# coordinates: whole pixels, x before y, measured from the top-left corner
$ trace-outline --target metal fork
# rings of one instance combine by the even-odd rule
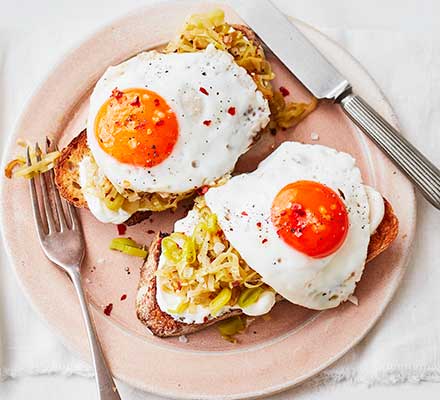
[[[38,179],[30,178],[30,190],[34,216],[40,243],[46,256],[63,271],[67,273],[73,284],[79,300],[84,321],[88,336],[98,389],[98,400],[120,400],[119,394],[106,362],[93,325],[82,286],[80,274],[80,269],[85,253],[85,246],[80,221],[73,206],[61,199],[54,183],[54,174],[51,170],[40,175]],[[35,146],[36,160],[40,162],[42,152],[37,142]],[[36,186],[36,180],[39,181],[42,203],[42,207],[39,203]],[[27,164],[31,166],[32,162],[29,146],[27,152]],[[46,137],[46,153],[52,147],[50,142]]]

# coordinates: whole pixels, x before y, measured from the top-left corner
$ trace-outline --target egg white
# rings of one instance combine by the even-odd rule
[[[87,128],[87,141],[96,162],[103,173],[116,187],[128,187],[138,192],[157,192],[182,193],[215,181],[231,171],[240,155],[247,151],[257,134],[269,121],[270,110],[266,101],[245,69],[238,66],[229,53],[217,50],[211,44],[204,52],[163,54],[156,51],[144,52],[116,66],[108,68],[96,85],[91,96]],[[176,114],[179,126],[179,135],[178,140],[170,156],[161,163],[151,168],[144,168],[122,163],[109,155],[102,150],[95,135],[94,124],[98,111],[116,86],[119,90],[138,87],[150,89],[163,97]],[[230,115],[227,111],[231,107],[235,107],[236,115]],[[206,88],[208,96],[199,91],[200,87]],[[204,120],[212,121],[210,127],[203,124]]]
[[[348,298],[353,292],[363,272],[370,239],[370,203],[358,168],[350,155],[319,145],[308,145],[292,142],[285,142],[281,146],[259,165],[258,169],[251,173],[235,176],[223,186],[212,188],[205,195],[206,204],[218,218],[218,222],[226,237],[249,265],[262,276],[264,282],[292,303],[318,310],[335,307]],[[285,185],[300,180],[310,180],[317,181],[331,188],[337,193],[343,193],[349,219],[349,231],[343,244],[335,253],[323,258],[312,258],[292,248],[279,238],[271,221],[270,213],[273,200],[277,194]],[[374,223],[382,219],[379,195],[370,195],[374,208]],[[261,230],[256,227],[261,223]]]

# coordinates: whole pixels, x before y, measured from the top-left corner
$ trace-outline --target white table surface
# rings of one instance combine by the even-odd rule
[[[68,49],[114,18],[150,1],[147,0],[77,0],[73,1],[51,0],[10,0],[1,2],[0,21],[0,48],[6,39],[8,46],[17,43],[23,52],[38,53],[38,46],[45,46],[48,56],[43,59],[33,56],[33,65],[16,66],[26,84],[21,86],[19,91],[11,94],[12,101],[24,104],[34,88]],[[371,0],[364,2],[341,0],[331,2],[327,0],[275,0],[277,4],[287,13],[309,23],[339,40],[344,45],[340,32],[345,30],[370,31],[380,36],[380,32],[411,35],[411,41],[421,41],[428,36],[440,36],[440,2],[433,0]],[[0,399],[18,400],[23,399],[45,400],[56,399],[95,399],[95,385],[93,380],[74,376],[69,377],[41,375],[8,380],[0,384]],[[421,149],[438,163],[439,159],[439,148],[423,140],[425,129],[436,129],[431,126],[418,127],[413,115],[398,112],[405,109],[408,96],[417,96],[417,88],[410,86],[411,78],[396,71],[391,77],[378,68],[375,57],[389,57],[390,64],[396,61],[391,53],[376,54],[374,40],[372,36],[371,52],[365,57],[365,51],[357,53],[355,47],[350,49],[377,81],[394,107],[404,129],[420,129],[416,142]],[[380,399],[398,396],[401,400],[412,399],[417,396],[423,399],[440,399],[440,383],[428,382],[369,387],[346,382],[321,388],[313,388],[306,385],[294,392],[297,399],[315,399],[319,398],[344,400],[355,396],[360,400],[375,397]],[[433,214],[419,196],[419,222],[423,226]],[[3,129],[17,119],[18,115],[3,115]],[[0,88],[8,87],[7,82],[0,80]],[[411,62],[410,58],[398,61],[404,63]],[[1,79],[7,79],[7,74],[14,71],[7,71]],[[2,144],[6,134],[2,132]],[[0,108],[0,116],[5,112]],[[408,55],[411,49],[408,42]]]

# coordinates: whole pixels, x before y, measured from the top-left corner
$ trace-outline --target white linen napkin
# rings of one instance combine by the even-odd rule
[[[382,15],[375,20],[362,18],[364,13],[375,4],[361,7],[347,1],[339,2],[339,8],[325,1],[313,2],[278,0],[277,4],[287,13],[312,22],[357,57],[379,84],[395,109],[405,135],[438,165],[440,165],[440,113],[436,111],[440,104],[440,29],[434,27],[428,11],[420,7],[421,24],[409,24],[410,13],[402,14],[408,18],[399,24],[394,20],[390,22]],[[323,372],[310,383],[335,382],[345,380],[366,384],[426,381],[440,381],[440,260],[440,213],[418,196],[418,227],[413,254],[401,287],[383,317],[365,340],[332,367]],[[0,19],[0,115],[1,145],[5,141],[32,90],[66,49],[98,26],[135,6],[137,1],[118,2],[114,0],[105,0],[106,10],[98,25],[94,19],[102,16],[92,7],[87,16],[72,22],[67,11],[47,9],[49,25],[36,27]],[[0,260],[0,375],[2,379],[49,373],[91,375],[90,367],[69,352],[32,309],[18,284],[3,251]],[[144,394],[127,388],[133,398],[145,398]],[[75,5],[80,8],[91,2],[78,0]],[[273,397],[277,399],[289,399],[288,392]],[[401,2],[392,1],[397,7]],[[415,10],[418,3],[414,1]]]

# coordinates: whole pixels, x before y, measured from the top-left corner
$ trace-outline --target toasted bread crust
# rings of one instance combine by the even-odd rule
[[[87,138],[86,131],[85,129],[77,136],[62,150],[61,154],[56,161],[54,169],[55,177],[55,182],[58,188],[60,195],[76,207],[81,208],[87,208],[87,203],[82,193],[79,176],[79,164],[84,157],[90,155],[90,151],[87,145]]]
[[[373,235],[371,235],[368,249],[368,253],[366,262],[370,261],[376,257],[390,246],[397,236],[399,223],[397,217],[394,213],[393,209],[390,203],[384,198],[384,203],[385,207],[384,216],[380,224]]]
[[[157,289],[155,272],[157,271],[161,249],[161,239],[167,234],[159,234],[153,241],[150,247],[148,258],[141,268],[136,303],[136,308],[138,319],[155,335],[161,337],[167,337],[178,336],[195,332],[201,330],[218,322],[236,315],[243,314],[239,309],[225,314],[220,317],[202,324],[188,324],[174,320],[170,315],[162,311],[159,306],[156,299],[156,293]],[[385,207],[385,211],[384,218],[374,234],[371,236],[366,263],[370,261],[388,248],[397,236],[398,232],[398,221],[389,202],[384,199]]]
[[[81,133],[72,140],[62,151],[55,164],[54,170],[55,176],[55,182],[61,196],[76,207],[81,208],[87,208],[87,202],[81,189],[79,174],[79,164],[84,157],[91,155],[90,149],[87,145],[87,134],[85,128]],[[134,225],[148,218],[152,215],[152,211],[138,211],[123,223],[129,226]]]

